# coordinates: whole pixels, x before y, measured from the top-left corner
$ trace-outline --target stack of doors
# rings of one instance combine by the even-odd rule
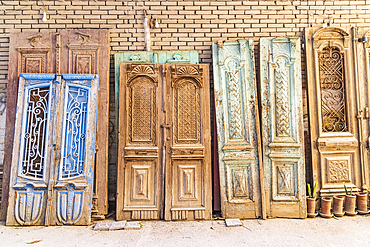
[[[12,156],[17,104],[18,81],[20,73],[28,73],[43,74],[47,73],[56,74],[99,74],[99,102],[97,122],[96,151],[96,173],[94,185],[94,189],[93,212],[95,216],[103,217],[108,212],[107,191],[108,137],[108,123],[109,115],[108,108],[109,86],[109,31],[105,29],[95,30],[84,29],[86,30],[62,30],[57,33],[48,32],[36,33],[12,33],[10,37],[8,88],[4,160],[3,195],[1,210],[1,218],[5,220],[8,203],[8,197],[10,173],[10,169],[12,162]]]
[[[215,98],[221,195],[221,210],[224,217],[252,218],[263,217],[287,217],[304,218],[306,214],[305,205],[303,130],[300,59],[300,43],[298,38],[286,38],[282,39],[264,38],[260,40],[260,45],[261,115],[261,122],[258,112],[257,90],[255,76],[254,46],[252,40],[242,40],[213,44],[213,55]]]
[[[181,64],[181,55],[174,56],[174,64],[152,63],[137,60],[145,60],[135,55],[133,63],[120,63],[119,73],[119,137],[118,160],[117,189],[117,219],[159,219],[172,220],[211,219],[211,187],[210,112],[208,66],[196,64]]]
[[[355,192],[367,192],[370,181],[369,176],[370,169],[369,152],[370,131],[369,114],[370,68],[370,28],[345,28],[327,27],[325,28],[308,28],[305,35],[306,39],[307,75],[308,86],[309,116],[311,135],[312,165],[312,181],[318,183],[317,196],[345,195],[344,183]]]

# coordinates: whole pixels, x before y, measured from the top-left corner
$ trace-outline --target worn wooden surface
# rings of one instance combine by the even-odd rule
[[[254,69],[254,46],[252,40],[238,40],[240,41],[222,42],[218,42],[218,44],[213,44],[213,63],[217,128],[221,194],[221,208],[223,217],[228,218],[232,217],[243,218],[256,218],[260,216],[264,217],[264,208],[263,201],[264,193],[261,194],[261,187],[264,188],[263,183],[262,169],[259,165],[261,161],[260,138],[257,102],[257,94]]]
[[[55,47],[55,41],[52,33],[29,33],[25,32],[23,33],[11,33],[10,38],[8,75],[6,121],[6,125],[3,169],[3,181],[2,200],[0,214],[0,220],[5,220],[7,211],[11,163],[12,163],[12,155],[14,135],[14,131],[17,103],[19,73],[55,73],[55,50],[52,48]]]
[[[359,121],[362,114],[359,104],[360,93],[356,83],[354,57],[353,36],[350,28],[326,27],[328,28],[307,28],[305,33],[306,43],[307,73],[310,127],[312,159],[313,182],[318,182],[317,196],[327,196],[339,194],[344,194],[343,182],[355,192],[361,190],[362,184],[359,128]]]
[[[95,156],[95,145],[96,125],[98,86],[98,76],[90,75],[66,75],[58,76],[54,74],[21,74],[18,94],[14,144],[12,162],[8,212],[6,225],[53,225],[66,224],[85,225],[90,224],[93,171]]]
[[[306,218],[305,181],[304,150],[302,99],[302,95],[300,47],[300,42],[299,38],[262,38],[260,41],[260,64],[262,121],[261,122],[263,150],[264,183],[266,192],[267,217],[273,217]]]
[[[356,49],[357,55],[357,59],[354,61],[358,61],[357,68],[357,78],[358,90],[360,95],[359,102],[359,109],[362,110],[360,117],[358,118],[360,129],[361,138],[359,138],[360,140],[362,151],[362,157],[363,167],[361,168],[362,172],[362,177],[363,181],[362,190],[365,191],[369,189],[370,181],[370,155],[369,151],[370,137],[370,127],[369,108],[370,100],[369,96],[370,90],[370,28],[353,28],[353,34],[357,40],[354,40],[354,46]],[[357,42],[359,38],[363,42]],[[363,39],[365,36],[366,40]]]
[[[169,220],[211,219],[211,179],[209,103],[208,69],[206,65],[173,65],[142,63],[121,63],[120,76],[121,81],[120,86],[119,142],[117,186],[117,220],[126,219],[164,219]]]
[[[60,74],[99,74],[99,96],[97,124],[96,149],[96,162],[94,188],[93,207],[93,217],[97,217],[104,218],[104,215],[108,213],[108,150],[109,116],[109,30],[105,29],[85,29],[81,30],[60,30],[61,41],[60,64]]]
[[[166,65],[166,83],[164,108],[166,112],[164,126],[168,126],[163,129],[165,153],[165,220],[194,220],[211,219],[212,215],[211,143],[210,118],[209,73],[207,65]]]

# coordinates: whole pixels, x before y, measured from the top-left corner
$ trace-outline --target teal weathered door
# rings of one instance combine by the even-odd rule
[[[258,115],[256,86],[254,70],[254,48],[253,41],[240,40],[233,42],[228,42],[213,44],[214,88],[216,109],[217,127],[221,195],[221,208],[223,217],[256,218],[263,215],[262,204],[262,196],[260,188],[263,187],[261,172],[259,165],[261,161],[260,152],[259,120]]]
[[[86,225],[90,223],[91,213],[92,185],[95,148],[96,115],[97,107],[98,77],[93,75],[66,75],[58,76],[54,74],[20,74],[18,97],[18,107],[16,116],[15,141],[13,151],[9,202],[6,225],[54,225],[65,224]]]
[[[302,97],[300,47],[300,42],[299,38],[262,38],[260,41],[260,58],[262,125],[263,160],[266,207],[267,216],[272,217],[285,217],[304,218],[306,214],[305,201],[305,181],[303,124],[302,103]]]

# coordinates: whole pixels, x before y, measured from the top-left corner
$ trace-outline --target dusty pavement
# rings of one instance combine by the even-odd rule
[[[50,247],[59,246],[142,246],[218,246],[370,246],[370,216],[349,217],[326,219],[321,218],[301,220],[295,219],[243,220],[243,227],[226,227],[223,220],[184,222],[142,221],[143,227],[139,230],[95,231],[91,227],[79,227],[75,226],[69,227],[5,227],[2,221],[0,227],[0,246],[20,246],[37,247],[46,246]],[[33,244],[26,244],[35,240],[43,240]]]

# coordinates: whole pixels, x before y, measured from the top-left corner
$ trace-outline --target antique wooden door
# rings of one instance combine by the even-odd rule
[[[9,61],[7,99],[6,130],[4,144],[4,161],[3,165],[4,169],[3,174],[3,193],[0,216],[1,220],[5,220],[6,216],[8,201],[9,185],[10,173],[12,158],[14,131],[16,113],[19,73],[55,73],[55,50],[51,48],[55,47],[55,41],[52,33],[42,33],[26,32],[24,33],[10,33]]]
[[[219,162],[221,194],[221,208],[223,217],[228,218],[232,217],[245,218],[256,218],[263,215],[263,206],[262,201],[264,194],[261,194],[261,188],[264,188],[263,183],[262,167],[259,166],[261,161],[260,138],[259,121],[257,103],[257,94],[254,70],[254,46],[252,40],[240,40],[233,42],[221,42],[217,44],[213,44],[213,61],[215,101],[216,109]]]
[[[361,173],[361,159],[359,141],[359,123],[356,118],[362,115],[359,106],[359,93],[355,78],[353,38],[349,28],[344,29],[333,27],[325,28],[308,28],[305,35],[306,39],[307,72],[310,128],[312,157],[313,182],[318,182],[318,196],[328,196],[338,194],[344,194],[344,183],[355,192],[359,191],[363,185]]]
[[[85,225],[90,223],[92,186],[94,157],[97,102],[98,78],[93,75],[66,75],[58,76],[54,74],[20,74],[15,132],[9,198],[9,202],[6,225],[45,225],[68,224]]]
[[[99,215],[101,217],[107,213],[107,186],[108,144],[108,123],[109,117],[108,109],[109,87],[109,31],[106,29],[95,30],[91,29],[85,29],[81,31],[75,30],[62,30],[58,33],[51,32],[45,33],[12,33],[10,38],[8,95],[6,120],[5,147],[3,191],[4,199],[1,208],[0,217],[5,220],[6,213],[11,160],[13,147],[14,128],[18,86],[18,77],[20,73],[46,73],[69,74],[98,74],[100,80],[98,121],[97,150],[97,161],[96,166],[97,176],[95,176],[93,210],[95,216]]]
[[[166,115],[163,126],[164,153],[165,173],[165,220],[190,220],[211,219],[212,215],[211,201],[212,201],[211,175],[210,116],[210,106],[208,76],[208,66],[204,65],[167,65],[166,70],[165,109]]]
[[[262,129],[263,159],[266,213],[268,217],[282,217],[303,218],[306,216],[304,151],[302,101],[301,66],[301,61],[300,42],[299,38],[261,38],[260,43],[261,104],[262,112]]]
[[[198,65],[173,65],[142,63],[121,63],[120,76],[119,138],[117,188],[117,219],[209,219],[211,212],[210,149],[209,116],[207,67]]]
[[[98,218],[104,218],[104,215],[108,213],[108,159],[109,107],[109,30],[105,29],[86,29],[82,30],[62,30],[56,37],[57,46],[56,44],[57,59],[56,70],[60,69],[60,74],[99,74],[99,96],[97,122],[96,151],[96,163],[94,187],[93,206],[93,217]]]

